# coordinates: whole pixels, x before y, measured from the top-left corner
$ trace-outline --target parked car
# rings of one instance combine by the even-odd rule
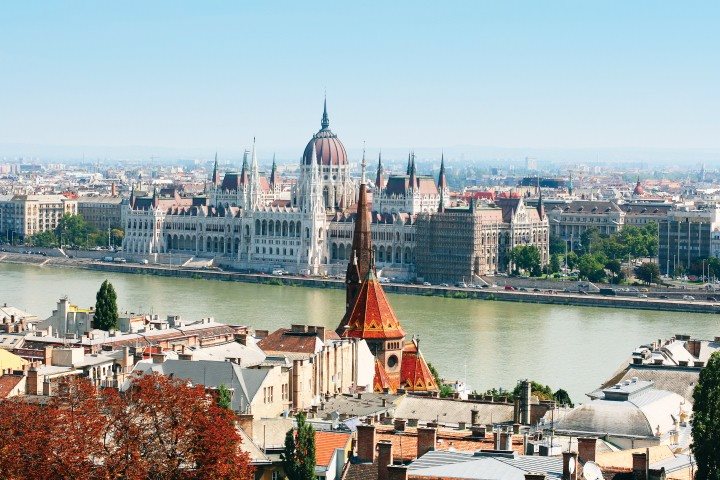
[[[504,290],[511,291],[515,291],[516,289],[516,288],[510,285],[505,285]]]
[[[442,283],[438,286],[443,287],[448,287],[450,286],[446,283]]]
[[[696,299],[693,296],[689,295],[683,295],[683,300],[685,300],[692,301]]]
[[[429,282],[423,282],[423,284],[421,285],[426,286],[431,286],[433,285]]]

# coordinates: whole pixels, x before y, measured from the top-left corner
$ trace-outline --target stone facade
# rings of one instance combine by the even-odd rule
[[[12,195],[0,199],[0,237],[9,241],[20,239],[38,233],[55,230],[64,214],[78,214],[78,200],[68,198],[62,195]]]

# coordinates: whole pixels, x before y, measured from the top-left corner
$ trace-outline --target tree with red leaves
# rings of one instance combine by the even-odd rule
[[[248,479],[253,477],[253,469],[249,464],[249,456],[240,449],[241,438],[236,428],[233,412],[218,406],[202,386],[193,386],[184,381],[153,374],[134,379],[131,388],[123,394],[109,389],[99,393],[88,380],[74,378],[63,381],[59,387],[59,394],[46,405],[31,404],[19,399],[0,402],[0,478],[11,479],[29,478],[158,480],[173,479]]]

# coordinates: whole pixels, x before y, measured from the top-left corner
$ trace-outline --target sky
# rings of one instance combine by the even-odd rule
[[[324,91],[327,95],[331,126],[349,149],[361,148],[363,140],[372,148],[487,146],[514,148],[568,148],[720,149],[720,2],[622,1],[319,2],[249,1],[126,1],[119,2],[85,1],[1,2],[0,10],[0,144],[76,146],[160,146],[180,150],[239,151],[257,138],[259,149],[297,149],[298,155],[320,124]]]

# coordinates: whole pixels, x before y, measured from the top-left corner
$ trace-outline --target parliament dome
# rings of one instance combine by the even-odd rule
[[[321,129],[314,135],[305,148],[303,156],[303,165],[311,165],[313,160],[313,145],[315,150],[315,161],[321,165],[326,166],[339,166],[348,164],[347,155],[344,145],[329,128],[329,120],[325,101],[323,116],[321,122]]]

